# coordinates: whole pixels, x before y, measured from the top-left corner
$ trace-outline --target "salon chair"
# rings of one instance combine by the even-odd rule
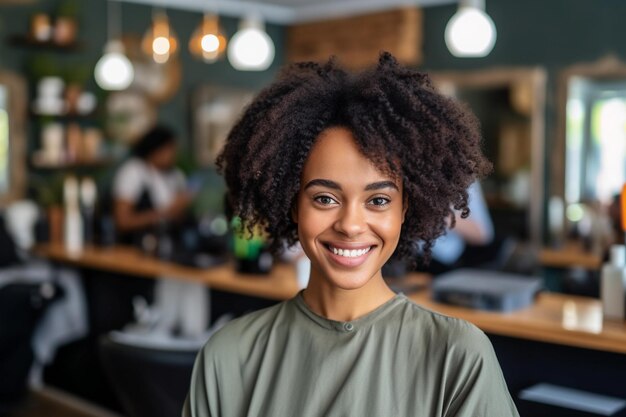
[[[116,340],[109,335],[100,337],[99,344],[99,351],[106,373],[127,417],[179,417],[188,391],[194,362],[198,350],[171,350],[155,347],[133,345]]]
[[[34,355],[32,347],[32,338],[36,328],[46,310],[54,301],[62,296],[62,292],[59,287],[51,283],[36,283],[16,282],[0,287],[0,416],[12,408],[25,396],[27,389],[27,378],[34,359]]]

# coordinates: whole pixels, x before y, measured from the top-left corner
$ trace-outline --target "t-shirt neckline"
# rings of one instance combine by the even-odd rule
[[[402,293],[398,293],[393,297],[370,312],[352,321],[339,321],[326,318],[314,312],[305,302],[302,294],[304,290],[300,290],[294,299],[295,303],[300,310],[313,321],[326,329],[338,331],[344,333],[350,333],[363,328],[370,326],[380,318],[391,310],[403,300],[407,297]]]

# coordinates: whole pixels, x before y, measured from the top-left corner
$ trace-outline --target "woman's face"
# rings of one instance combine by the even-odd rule
[[[311,280],[321,279],[333,286],[348,290],[360,288],[376,276],[380,277],[380,270],[393,253],[398,243],[402,224],[406,210],[403,206],[403,193],[401,180],[392,178],[378,170],[358,149],[351,132],[344,127],[333,127],[322,132],[315,143],[303,168],[300,189],[293,215],[298,225],[298,234],[302,247],[312,263]]]

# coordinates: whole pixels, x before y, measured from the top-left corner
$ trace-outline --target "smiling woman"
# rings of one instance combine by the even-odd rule
[[[312,63],[295,64],[251,103],[238,124],[234,127],[217,162],[227,181],[230,206],[248,225],[264,227],[275,250],[298,241],[311,261],[310,283],[296,298],[234,320],[214,335],[198,355],[183,416],[206,417],[273,416],[385,416],[508,417],[517,415],[489,340],[480,330],[465,322],[428,311],[390,289],[382,278],[381,267],[393,256],[412,259],[419,244],[428,255],[433,240],[444,233],[447,218],[457,210],[467,217],[467,187],[491,167],[480,152],[480,137],[474,118],[453,101],[436,93],[425,75],[400,67],[389,53],[382,53],[377,67],[359,74],[347,73],[332,61],[322,67]]]

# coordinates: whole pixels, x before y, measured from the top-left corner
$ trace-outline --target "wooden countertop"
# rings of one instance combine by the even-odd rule
[[[422,291],[408,296],[415,302],[429,309],[446,315],[460,318],[473,323],[487,333],[517,338],[572,346],[626,354],[626,321],[603,319],[601,302],[597,299],[552,293],[539,294],[535,304],[529,308],[505,314],[488,312],[441,304],[431,300],[429,291]]]
[[[425,290],[409,293],[410,289],[426,285],[428,278],[418,274],[410,274],[407,279],[394,283],[405,286],[408,297],[422,306],[446,315],[460,318],[473,323],[487,333],[511,337],[626,354],[626,321],[603,320],[601,304],[597,299],[552,293],[543,293],[539,295],[534,305],[526,309],[506,314],[481,311],[441,304],[431,300],[429,291]],[[80,255],[70,256],[62,245],[40,245],[34,250],[37,254],[48,259],[78,266],[151,278],[163,277],[204,283],[214,289],[277,300],[284,300],[292,297],[299,291],[293,266],[278,264],[269,275],[245,275],[237,273],[231,264],[204,270],[182,266],[157,260],[129,247],[97,248],[87,248]]]
[[[63,244],[43,244],[36,247],[34,251],[37,255],[51,260],[87,268],[126,274],[148,278],[161,278],[178,279],[203,283],[214,289],[275,300],[284,300],[293,297],[299,290],[295,275],[295,271],[293,265],[277,264],[268,275],[241,274],[236,272],[232,264],[228,264],[207,269],[200,269],[162,261],[142,253],[137,249],[125,246],[116,246],[108,248],[87,247],[79,254],[73,255],[67,252]]]

